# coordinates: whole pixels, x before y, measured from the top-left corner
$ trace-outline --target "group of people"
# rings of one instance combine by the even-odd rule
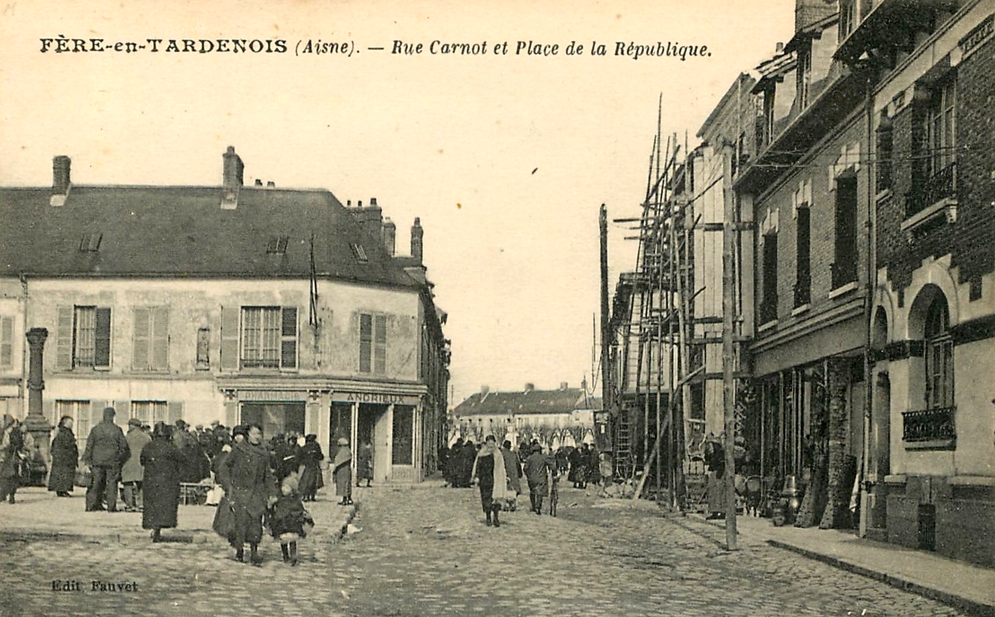
[[[23,429],[20,421],[5,413],[0,424],[0,503],[7,503],[14,504],[16,491],[22,480],[29,473],[34,443],[33,437]]]
[[[517,498],[522,491],[522,478],[526,481],[529,491],[531,513],[542,515],[545,500],[549,498],[549,513],[555,516],[558,497],[558,482],[565,471],[577,487],[582,489],[592,476],[585,465],[589,465],[587,458],[571,459],[572,452],[564,452],[564,456],[552,454],[537,441],[523,442],[517,453],[513,451],[511,442],[506,440],[499,448],[495,436],[489,435],[480,447],[475,447],[472,441],[457,441],[444,459],[443,468],[448,485],[455,487],[478,485],[486,526],[500,527],[500,511],[515,511]],[[597,455],[586,445],[577,452],[590,451],[595,463],[595,477],[600,478]],[[468,458],[471,462],[467,472],[466,465]]]

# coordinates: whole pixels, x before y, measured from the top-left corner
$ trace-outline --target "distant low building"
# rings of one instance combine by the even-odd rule
[[[450,443],[458,438],[471,439],[477,443],[492,434],[500,441],[510,440],[515,448],[521,442],[535,439],[554,449],[564,446],[575,446],[581,443],[594,443],[594,412],[601,409],[601,400],[587,395],[584,388],[570,388],[564,381],[557,390],[538,390],[529,382],[522,391],[508,392],[492,392],[486,387],[464,400],[454,409]]]

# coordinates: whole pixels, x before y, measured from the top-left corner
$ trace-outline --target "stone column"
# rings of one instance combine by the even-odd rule
[[[48,335],[47,328],[33,328],[26,333],[29,346],[29,372],[27,381],[28,393],[28,413],[24,421],[25,431],[32,436],[39,454],[45,461],[49,461],[49,439],[52,427],[43,415],[42,394],[44,389],[43,370],[43,348]]]
[[[829,400],[828,426],[829,440],[828,500],[819,527],[825,529],[836,528],[845,525],[852,487],[846,480],[852,469],[847,451],[849,428],[849,412],[846,395],[849,378],[849,365],[846,359],[835,357],[829,359],[827,376]]]

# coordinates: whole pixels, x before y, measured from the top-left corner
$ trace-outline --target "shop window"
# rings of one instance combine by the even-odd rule
[[[110,369],[111,317],[111,308],[85,306],[58,307],[57,367],[64,370],[85,367],[100,369]]]
[[[414,408],[410,406],[396,405],[393,411],[392,456],[392,465],[413,465],[413,441],[414,429],[413,425],[414,415]]]

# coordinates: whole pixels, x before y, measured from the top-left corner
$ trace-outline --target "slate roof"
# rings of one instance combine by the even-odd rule
[[[530,414],[564,414],[579,409],[589,409],[600,406],[600,401],[587,397],[580,388],[568,388],[550,391],[534,390],[515,392],[480,392],[470,396],[458,405],[453,412],[456,416]]]
[[[420,287],[387,252],[381,240],[370,235],[328,190],[296,190],[241,186],[236,210],[221,209],[222,187],[72,186],[64,206],[50,206],[51,188],[0,188],[0,276],[92,276],[115,277],[144,276],[254,278],[293,278],[310,276],[310,238],[314,234],[315,271],[319,277],[398,287]],[[81,244],[86,234],[100,234],[98,251],[82,251]],[[272,236],[287,236],[285,253],[267,252]],[[350,243],[362,246],[366,261],[359,260]]]

